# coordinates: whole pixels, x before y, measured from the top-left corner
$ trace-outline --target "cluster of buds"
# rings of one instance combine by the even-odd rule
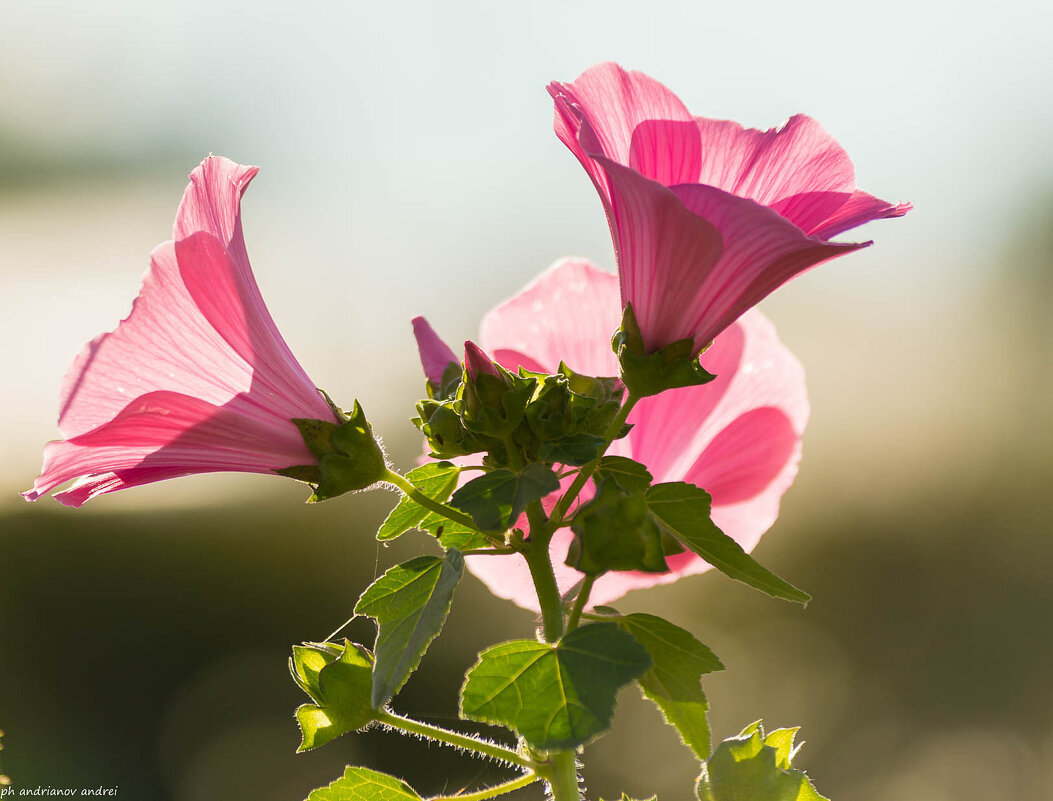
[[[485,452],[484,465],[515,468],[525,463],[583,465],[593,460],[607,443],[606,434],[623,401],[624,387],[617,378],[595,378],[576,373],[562,362],[554,374],[533,372],[521,367],[513,373],[494,361],[473,342],[466,342],[463,364],[450,360],[427,380],[427,398],[419,402],[414,423],[427,439],[431,457],[445,459]]]

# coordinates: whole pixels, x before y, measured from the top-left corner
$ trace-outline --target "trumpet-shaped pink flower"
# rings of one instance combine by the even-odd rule
[[[689,481],[707,490],[713,497],[712,519],[748,552],[777,518],[780,499],[795,477],[809,410],[801,364],[778,340],[772,324],[757,310],[751,310],[720,334],[702,356],[702,365],[718,377],[707,385],[675,389],[640,400],[628,419],[634,426],[626,437],[614,443],[608,453],[630,457],[646,465],[657,482]],[[572,370],[591,375],[615,375],[619,367],[610,346],[611,333],[620,323],[618,279],[585,261],[565,259],[552,267],[514,297],[491,311],[482,322],[479,342],[504,368],[554,372],[562,359]],[[526,563],[519,556],[467,558],[468,567],[497,595],[537,611],[537,600]],[[688,552],[668,557],[669,573],[618,572],[605,574],[595,582],[590,603],[606,604],[632,589],[672,582],[681,577],[706,571],[710,566],[694,554]],[[558,585],[564,593],[582,579],[582,574],[564,564],[572,534],[564,528],[553,539],[552,549]]]
[[[306,418],[337,422],[336,416],[293,356],[267,311],[249,265],[240,218],[240,200],[258,168],[238,165],[224,158],[208,157],[192,174],[176,216],[173,240],[157,246],[130,315],[112,332],[95,337],[77,356],[67,373],[61,390],[59,428],[64,439],[46,445],[42,473],[24,496],[31,501],[74,478],[81,480],[54,497],[66,505],[77,506],[100,494],[183,475],[219,471],[270,473],[278,469],[316,463],[292,418]]]
[[[772,291],[814,265],[872,243],[832,243],[829,238],[871,220],[905,215],[910,204],[889,204],[855,188],[854,168],[847,154],[815,120],[798,114],[779,128],[766,131],[745,128],[733,122],[694,117],[671,91],[646,75],[607,62],[589,69],[571,84],[553,83],[548,88],[555,102],[555,131],[591,176],[605,207],[618,259],[622,304],[631,303],[649,352],[690,336],[699,350]]]

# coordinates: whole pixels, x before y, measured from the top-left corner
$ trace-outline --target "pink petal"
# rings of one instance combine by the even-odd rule
[[[412,319],[412,323],[415,337],[423,370],[428,381],[437,386],[441,384],[443,375],[450,363],[460,363],[452,350],[436,333],[424,317],[419,316]]]
[[[578,134],[583,121],[591,128],[600,153],[621,164],[630,165],[632,142],[637,126],[648,120],[690,122],[693,118],[679,99],[662,84],[640,72],[627,72],[615,63],[602,63],[587,70],[570,84],[554,82],[547,88],[556,105],[555,129],[559,138],[576,156],[600,188],[605,184],[604,177],[578,142]],[[675,154],[647,156],[647,151],[654,148],[642,141],[638,145],[637,159],[641,165],[651,165],[662,174],[679,174],[686,169]],[[655,140],[659,131],[650,131],[641,138]],[[649,177],[660,180],[657,173]],[[695,180],[693,175],[685,180]]]
[[[181,277],[199,312],[239,358],[252,368],[251,396],[258,403],[268,408],[274,415],[289,419],[299,417],[332,420],[333,414],[291,352],[264,306],[251,273],[241,269],[232,254],[212,234],[201,232],[174,243]]]
[[[908,203],[892,204],[872,196],[857,189],[836,211],[808,232],[812,235],[824,239],[828,239],[850,229],[876,219],[901,217],[911,210],[912,205]]]
[[[816,120],[798,113],[780,127],[763,131],[745,128],[733,122],[700,118],[696,120],[705,147],[700,174],[695,181],[768,206],[790,196],[814,192],[851,193],[855,188],[854,168],[847,154]]]
[[[285,467],[315,462],[295,426],[271,415],[248,396],[237,396],[221,408],[199,398],[168,391],[155,391],[136,398],[109,422],[89,432],[67,440],[49,443],[45,450],[44,469],[26,498],[33,500],[57,486],[79,476],[91,477],[137,469],[154,468],[182,475],[214,471],[269,472]]]
[[[596,160],[607,176],[611,200],[610,223],[615,243],[623,303],[632,303],[647,350],[652,351],[677,340],[694,337],[698,350],[708,344],[713,335],[704,340],[695,335],[694,324],[700,286],[719,261],[724,246],[720,231],[710,222],[686,207],[672,190],[608,159],[597,155]]]
[[[522,368],[535,373],[551,373],[552,371],[546,366],[537,361],[514,350],[508,349],[498,349],[493,352],[493,357],[494,361],[511,372],[516,373]]]
[[[829,243],[815,237],[808,237],[798,228],[770,209],[710,187],[699,185],[682,185],[671,189],[690,212],[704,218],[718,230],[723,243],[723,250],[719,260],[704,276],[695,276],[697,289],[691,300],[685,328],[695,337],[696,345],[702,346],[746,311],[793,277],[822,262],[864,247],[871,243]]]
[[[772,482],[789,460],[797,444],[799,438],[786,414],[775,407],[761,407],[746,412],[725,428],[713,439],[690,470],[685,475],[685,479],[706,489],[712,497],[714,505],[727,505],[742,502],[760,494]]]
[[[516,352],[517,356],[497,358],[507,368],[515,359],[529,358],[530,364],[520,361],[528,369],[550,373],[556,370],[561,360],[578,373],[596,376],[613,376],[618,374],[618,364],[610,345],[611,338],[620,325],[621,320],[617,278],[583,259],[565,259],[555,263],[512,298],[500,304],[484,317],[480,329],[480,341],[490,353]],[[597,343],[606,343],[606,347],[597,347]]]

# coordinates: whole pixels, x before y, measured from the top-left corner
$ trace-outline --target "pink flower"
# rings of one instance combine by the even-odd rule
[[[608,453],[631,457],[647,466],[656,482],[689,481],[705,489],[713,496],[713,519],[722,530],[750,551],[777,517],[780,499],[795,477],[809,410],[801,364],[778,340],[771,322],[753,309],[719,335],[702,357],[703,366],[718,377],[706,385],[671,390],[639,401],[629,418],[634,427],[627,437],[614,443]],[[589,375],[615,375],[619,367],[610,346],[611,333],[621,321],[617,278],[585,261],[565,259],[552,267],[514,297],[491,311],[482,321],[480,343],[504,368],[554,372],[562,359],[572,370]],[[538,610],[535,592],[524,560],[517,556],[467,558],[468,567],[497,595],[529,609]],[[607,573],[595,582],[590,604],[606,604],[632,589],[668,583],[711,567],[689,551],[666,558],[671,572],[660,574],[636,572]],[[559,588],[565,593],[583,578],[581,573],[563,564],[573,535],[564,528],[553,539],[552,551]]]
[[[305,418],[339,422],[286,345],[263,302],[248,261],[240,218],[240,198],[259,168],[238,165],[224,158],[208,157],[194,170],[176,215],[173,240],[157,246],[130,315],[112,332],[95,337],[79,354],[67,372],[61,391],[59,427],[64,439],[46,445],[42,473],[24,496],[31,501],[72,479],[81,479],[55,498],[74,507],[103,493],[184,475],[218,471],[270,473],[283,468],[316,463],[292,418]]]
[[[693,117],[674,94],[648,76],[607,63],[590,68],[571,84],[551,83],[548,89],[555,101],[555,131],[591,176],[606,210],[618,261],[622,304],[631,303],[649,352],[690,336],[699,351],[742,314],[787,281],[818,263],[872,243],[832,243],[829,238],[871,220],[905,215],[911,205],[887,203],[855,188],[854,170],[848,155],[818,123],[805,115],[792,116],[781,128],[764,131],[744,128],[733,122]]]

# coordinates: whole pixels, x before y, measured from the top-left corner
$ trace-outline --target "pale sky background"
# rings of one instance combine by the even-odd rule
[[[65,366],[85,341],[126,315],[153,246],[167,237],[187,173],[210,151],[264,168],[246,198],[244,218],[250,256],[273,315],[311,376],[346,406],[357,395],[388,438],[402,439],[419,380],[408,319],[423,312],[453,342],[474,334],[480,315],[562,255],[584,255],[613,270],[613,255],[599,202],[583,171],[552,133],[547,80],[571,78],[605,58],[648,72],[675,90],[695,113],[770,128],[799,110],[817,118],[853,156],[860,187],[891,201],[912,201],[916,208],[906,219],[874,223],[851,235],[878,240],[873,248],[819,268],[764,304],[782,336],[807,366],[815,414],[805,451],[836,455],[845,434],[883,444],[873,458],[893,463],[910,452],[912,437],[888,437],[890,431],[925,430],[928,438],[953,440],[984,416],[1000,381],[975,387],[976,362],[990,356],[987,371],[1005,369],[985,314],[1007,255],[1034,225],[1048,221],[1034,205],[1053,185],[1053,68],[1050,7],[1040,3],[650,2],[251,3],[193,0],[177,4],[116,0],[23,3],[0,0],[0,342],[0,395],[5,459],[0,470],[1,503],[15,503],[39,467],[41,444],[53,436],[56,394]],[[103,503],[169,503],[212,493],[225,479],[192,479]]]

